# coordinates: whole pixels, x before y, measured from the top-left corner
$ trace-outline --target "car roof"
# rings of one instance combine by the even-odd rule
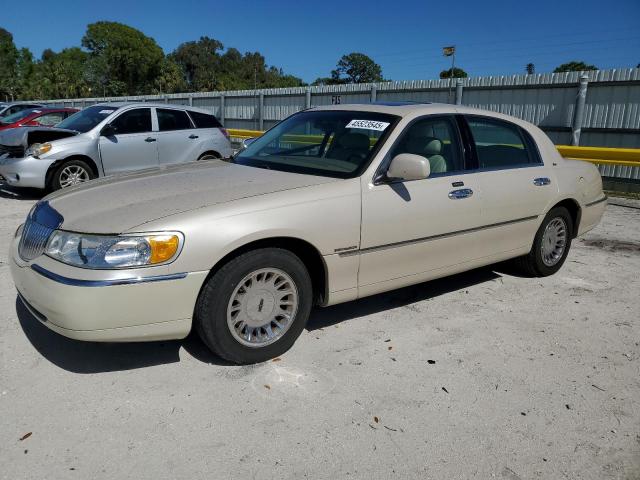
[[[98,103],[90,106],[113,107],[121,108],[138,107],[170,108],[199,112],[211,115],[213,114],[210,111],[188,105],[175,104],[155,102],[105,102],[103,103]]]
[[[319,106],[306,110],[309,111],[329,111],[333,110],[340,111],[368,112],[389,114],[404,117],[409,116],[414,117],[422,115],[437,114],[458,114],[477,115],[505,120],[523,126],[530,127],[533,125],[523,120],[497,112],[474,108],[461,105],[438,103],[389,102],[381,103],[357,104],[346,104]]]

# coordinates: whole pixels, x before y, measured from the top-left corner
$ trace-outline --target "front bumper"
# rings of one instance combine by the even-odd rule
[[[39,159],[29,156],[22,158],[0,158],[0,176],[4,177],[6,183],[13,186],[45,189],[46,185],[46,177],[48,169],[55,161],[55,159]]]
[[[24,262],[17,254],[18,239],[12,243],[10,258],[11,273],[21,301],[41,323],[59,334],[78,340],[119,342],[163,340],[184,338],[190,332],[195,302],[208,272],[198,272],[186,274],[173,274],[152,269],[143,276],[133,271],[91,271],[68,266],[44,256],[40,257],[32,262]]]

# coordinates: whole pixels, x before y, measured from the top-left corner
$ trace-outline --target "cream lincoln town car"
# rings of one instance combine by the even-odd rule
[[[102,179],[48,196],[35,206],[13,240],[11,270],[21,300],[37,319],[54,331],[71,338],[95,341],[136,341],[184,338],[194,326],[210,349],[227,360],[240,364],[264,361],[288,350],[303,330],[313,305],[329,306],[509,259],[529,275],[545,276],[555,273],[565,261],[572,239],[592,229],[600,220],[606,205],[600,174],[592,164],[564,160],[546,135],[535,126],[515,118],[459,106],[430,104],[371,104],[315,108],[294,114],[251,143],[230,162],[209,161]]]

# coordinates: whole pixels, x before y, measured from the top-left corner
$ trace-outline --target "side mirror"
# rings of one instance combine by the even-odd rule
[[[430,164],[427,158],[418,155],[406,153],[402,153],[393,158],[389,166],[387,173],[387,178],[391,180],[402,180],[406,181],[413,180],[419,180],[428,178],[430,174]]]
[[[247,138],[243,140],[241,146],[243,151],[245,149],[259,137],[255,137],[253,138]]]
[[[102,129],[100,133],[102,137],[103,136],[110,137],[115,135],[116,133],[116,129],[110,124],[106,124]]]

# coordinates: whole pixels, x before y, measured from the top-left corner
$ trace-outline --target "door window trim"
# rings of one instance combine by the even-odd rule
[[[454,137],[456,137],[458,145],[458,155],[462,162],[462,169],[450,172],[434,174],[425,179],[415,180],[410,181],[420,181],[451,176],[460,175],[467,173],[467,160],[459,125],[455,114],[445,114],[440,113],[436,114],[428,114],[412,119],[403,129],[393,142],[373,175],[373,184],[376,185],[400,183],[405,183],[409,181],[405,180],[400,180],[386,181],[385,178],[392,159],[391,154],[405,136],[410,128],[416,123],[423,120],[434,120],[443,119],[449,121],[454,131]]]
[[[458,114],[459,120],[464,126],[469,144],[469,154],[470,162],[474,167],[468,172],[483,172],[518,169],[545,166],[538,147],[531,135],[522,127],[512,122],[505,120],[489,116],[477,114]],[[529,162],[504,166],[488,167],[480,167],[479,159],[477,153],[477,147],[469,123],[469,121],[474,119],[495,124],[516,130],[522,139]]]

